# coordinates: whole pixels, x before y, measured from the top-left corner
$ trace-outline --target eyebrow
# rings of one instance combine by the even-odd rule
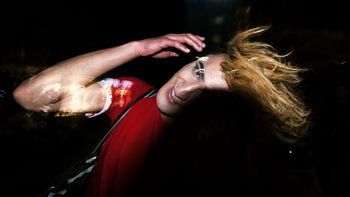
[[[208,61],[209,57],[208,56],[204,56],[200,57],[196,56],[196,58],[200,61]]]

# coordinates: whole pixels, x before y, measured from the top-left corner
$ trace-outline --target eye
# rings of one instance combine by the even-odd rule
[[[200,78],[199,67],[196,63],[195,65],[192,70],[193,70],[193,74],[195,79],[199,79]]]
[[[194,72],[196,79],[201,80],[205,79],[204,78],[204,67],[203,63],[199,61],[198,63],[197,61],[194,67]]]

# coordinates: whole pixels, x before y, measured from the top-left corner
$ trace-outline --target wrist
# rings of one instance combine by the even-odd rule
[[[137,41],[132,41],[122,45],[111,48],[107,50],[103,58],[104,60],[108,59],[109,60],[107,65],[109,65],[112,67],[108,69],[114,69],[114,68],[124,64],[140,56],[138,53],[137,49],[139,44],[138,43]]]
[[[141,42],[139,41],[132,41],[128,43],[130,45],[130,49],[133,57],[137,58],[138,57],[143,56],[141,52],[142,51],[141,48]]]

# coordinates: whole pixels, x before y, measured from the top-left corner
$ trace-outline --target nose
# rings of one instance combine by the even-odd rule
[[[193,98],[196,96],[200,93],[200,91],[204,89],[204,84],[199,82],[193,82],[189,83],[181,82],[175,86],[175,96],[182,100],[183,101],[190,100],[188,99]]]

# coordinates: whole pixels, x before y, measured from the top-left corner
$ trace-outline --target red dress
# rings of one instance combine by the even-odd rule
[[[99,156],[98,161],[88,185],[85,196],[89,197],[96,196],[108,197],[109,196],[122,196],[126,194],[133,181],[137,172],[143,164],[151,148],[164,128],[165,124],[161,117],[156,101],[156,96],[148,98],[144,98],[138,101],[115,128],[107,139],[103,147]],[[110,87],[111,101],[106,112],[110,116],[112,124],[126,106],[152,87],[139,79],[131,78],[120,78],[118,79],[109,79],[103,83],[104,86]]]

